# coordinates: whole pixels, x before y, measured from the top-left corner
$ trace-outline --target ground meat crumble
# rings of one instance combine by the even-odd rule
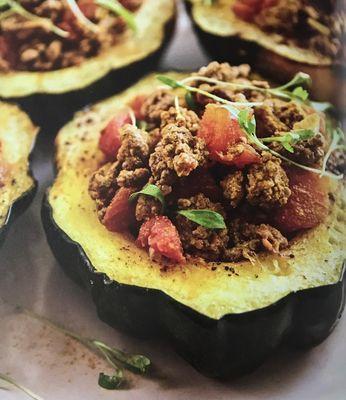
[[[41,24],[15,13],[8,16],[0,21],[0,70],[5,71],[15,70],[32,71],[50,71],[77,65],[86,59],[97,55],[104,50],[114,45],[121,40],[121,36],[127,28],[126,24],[122,18],[100,6],[96,5],[89,0],[81,0],[77,2],[85,16],[97,26],[97,30],[92,30],[78,21],[65,1],[55,0],[21,0],[21,5],[29,12],[39,17],[49,19],[54,26],[68,33],[66,37],[61,36]],[[120,0],[123,6],[133,13],[141,6],[143,0]]]
[[[199,166],[203,166],[206,161],[207,153],[205,142],[201,139],[193,136],[187,128],[178,126],[174,124],[168,124],[162,131],[162,138],[157,145],[154,152],[151,154],[149,162],[152,174],[151,182],[156,184],[166,196],[172,191],[172,186],[177,178],[187,176]]]
[[[202,116],[204,111],[203,101],[199,101],[199,109],[189,109],[183,96],[175,98],[174,91],[160,89],[145,98],[140,109],[139,126],[143,126],[146,130],[127,124],[121,130],[121,145],[114,163],[105,164],[91,177],[89,191],[95,201],[99,218],[103,220],[105,211],[120,188],[127,189],[131,193],[142,190],[147,184],[155,185],[160,190],[164,200],[140,193],[133,202],[133,216],[139,232],[144,224],[149,227],[153,222],[167,226],[173,236],[174,251],[184,251],[173,256],[180,260],[187,256],[210,261],[223,261],[236,262],[246,259],[253,261],[258,253],[263,252],[276,254],[288,246],[288,239],[279,231],[286,232],[277,225],[274,215],[289,204],[294,189],[290,185],[291,173],[290,164],[279,157],[280,155],[308,166],[318,167],[326,153],[327,141],[323,117],[321,121],[319,133],[307,140],[301,140],[293,144],[294,153],[290,153],[278,142],[268,142],[269,152],[247,141],[246,137],[227,145],[220,158],[213,159],[208,136],[201,135],[200,129],[205,120]],[[258,97],[263,104],[253,107],[257,127],[256,134],[260,138],[283,135],[295,129],[296,124],[302,122],[315,111],[308,105],[293,101],[286,101],[266,94]],[[225,81],[240,80],[261,87],[268,87],[268,82],[252,81],[249,66],[234,67],[214,62],[199,71],[198,75]],[[221,229],[207,228],[178,213],[179,210],[208,210],[220,214],[224,219],[227,228]],[[345,166],[344,153],[335,150],[328,164],[330,170],[340,172]],[[247,90],[225,93],[222,88],[224,99],[238,96],[236,101],[247,101],[251,98],[256,98],[256,94]],[[161,241],[149,245],[156,251],[165,244]],[[221,89],[217,85],[209,84],[209,92]],[[212,138],[218,147],[223,144],[217,136]],[[223,123],[215,125],[222,132]],[[245,162],[238,164],[239,159],[245,156]],[[192,85],[203,87],[196,81]],[[256,154],[249,152],[249,145]]]

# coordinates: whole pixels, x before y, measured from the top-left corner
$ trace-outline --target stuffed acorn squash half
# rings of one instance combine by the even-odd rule
[[[276,81],[283,81],[291,79],[294,74],[300,71],[308,73],[312,78],[314,83],[311,89],[312,95],[321,101],[328,101],[338,106],[341,111],[345,110],[346,86],[345,79],[346,73],[345,38],[346,26],[346,18],[345,7],[342,3],[332,0],[268,0],[186,0],[199,37],[202,43],[213,56],[220,60],[236,62],[248,62],[266,76]]]
[[[183,357],[204,374],[219,377],[242,373],[256,367],[285,340],[299,347],[316,345],[328,336],[338,321],[344,306],[345,211],[341,172],[344,168],[343,133],[334,121],[316,109],[302,85],[309,78],[301,73],[284,86],[273,88],[265,81],[253,77],[248,64],[237,67],[213,62],[196,73],[149,76],[125,92],[79,113],[61,130],[56,139],[57,176],[43,203],[42,216],[49,244],[66,273],[90,290],[101,319],[128,332],[141,336],[160,335],[168,338]]]
[[[49,112],[47,102],[54,111],[51,119],[55,119],[57,109],[67,112],[72,109],[76,110],[88,103],[113,94],[115,90],[121,90],[158,63],[160,56],[173,31],[175,15],[175,0],[67,0],[61,1],[39,0],[5,0],[0,4],[0,97],[16,99],[27,109],[31,111],[36,119],[41,123],[42,115]]]
[[[28,116],[16,106],[8,103],[0,102],[0,247],[4,240],[6,232],[14,219],[23,211],[33,198],[36,190],[36,183],[31,174],[29,164],[29,158],[38,130],[32,123]]]

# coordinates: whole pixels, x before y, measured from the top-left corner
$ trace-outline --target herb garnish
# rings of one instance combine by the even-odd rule
[[[0,20],[8,17],[13,14],[17,14],[27,19],[37,23],[48,30],[56,34],[61,37],[65,38],[69,36],[69,33],[54,25],[52,21],[48,18],[41,17],[31,13],[24,8],[18,1],[12,0],[1,0],[0,3]],[[2,9],[7,8],[4,10]]]
[[[216,212],[209,210],[204,210],[198,209],[194,210],[190,209],[188,210],[181,210],[177,212],[177,213],[198,224],[206,228],[211,229],[225,229],[226,227],[224,219],[222,215]]]
[[[130,196],[129,200],[132,201],[140,195],[145,195],[150,196],[158,200],[159,200],[163,207],[165,207],[165,201],[164,196],[160,188],[155,185],[151,184],[147,184],[142,190],[134,193]]]
[[[0,382],[2,381],[15,387],[24,393],[32,399],[35,400],[43,400],[43,398],[37,395],[30,390],[10,377],[4,374],[1,374],[0,372]],[[5,388],[0,387],[0,390]]]
[[[115,390],[119,388],[121,386],[122,382],[122,376],[118,376],[116,375],[110,376],[103,373],[100,373],[98,382],[99,386],[105,389],[110,390]]]
[[[112,368],[115,373],[110,377],[102,373],[99,376],[99,383],[103,387],[108,384],[107,390],[113,385],[115,390],[118,388],[126,381],[121,366],[133,372],[142,374],[146,373],[151,364],[151,360],[143,355],[136,355],[128,354],[114,347],[112,347],[98,340],[84,337],[78,334],[68,330],[60,325],[51,321],[32,312],[24,309],[24,312],[28,315],[38,320],[47,324],[53,328],[77,341],[90,350],[95,351],[105,359]]]
[[[174,89],[180,88],[192,93],[198,93],[202,95],[210,98],[220,103],[228,105],[239,106],[257,106],[263,104],[258,102],[232,102],[223,98],[198,88],[186,85],[183,81],[178,81],[174,79],[164,75],[157,75],[156,77],[158,80]]]
[[[266,88],[260,87],[250,84],[246,84],[230,82],[226,82],[211,78],[196,75],[188,77],[178,82],[181,85],[185,85],[190,82],[195,82],[197,81],[215,84],[216,85],[238,89],[252,90],[260,92],[268,93],[276,97],[282,98],[286,100],[295,100],[306,101],[308,98],[308,92],[302,86],[311,86],[311,79],[309,75],[302,72],[298,72],[292,79],[292,80],[285,84],[276,88]]]
[[[277,142],[281,143],[284,148],[290,153],[294,153],[294,150],[293,145],[299,142],[300,141],[307,140],[315,136],[315,132],[313,130],[305,129],[302,129],[298,130],[293,130],[289,132],[283,134],[279,136],[276,136],[264,138],[259,139],[264,143],[268,143]]]
[[[125,8],[118,0],[95,0],[95,3],[105,8],[123,18],[126,23],[133,31],[137,30],[136,22],[133,13],[132,13]]]

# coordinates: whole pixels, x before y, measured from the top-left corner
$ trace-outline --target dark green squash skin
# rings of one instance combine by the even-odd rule
[[[81,109],[89,104],[93,104],[124,90],[136,81],[150,72],[157,69],[157,66],[163,53],[173,36],[176,22],[176,15],[165,26],[164,40],[161,44],[160,48],[143,59],[121,68],[111,71],[104,77],[85,88],[60,94],[55,94],[39,93],[24,97],[18,97],[10,98],[11,102],[19,104],[22,109],[29,114],[34,123],[39,126],[46,128],[45,131],[50,132],[55,135],[59,128],[70,120],[76,111]]]
[[[19,198],[13,203],[8,212],[6,218],[4,225],[0,229],[0,249],[4,242],[8,231],[11,225],[14,221],[17,218],[28,208],[34,198],[37,191],[37,182],[38,181],[34,180],[33,186]]]
[[[345,293],[346,275],[343,270],[338,283],[292,293],[279,301],[265,308],[240,314],[229,314],[218,320],[211,319],[178,302],[159,290],[145,288],[122,284],[112,281],[104,274],[95,271],[90,261],[79,244],[73,241],[58,227],[53,218],[51,208],[46,195],[42,208],[42,221],[51,250],[67,275],[91,293],[100,319],[112,326],[139,337],[164,337],[169,341],[179,354],[203,374],[215,378],[224,378],[243,374],[252,371],[261,364],[284,342],[296,347],[311,347],[320,343],[331,333],[341,316],[345,303]]]

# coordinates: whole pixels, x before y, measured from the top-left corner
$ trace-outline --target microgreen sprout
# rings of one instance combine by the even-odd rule
[[[304,140],[315,135],[315,129],[299,129],[286,133],[287,136],[283,139],[281,139],[282,135],[274,137],[261,139],[256,136],[256,122],[252,110],[246,109],[239,110],[234,107],[228,107],[222,106],[230,111],[233,116],[237,117],[240,125],[244,131],[250,144],[256,145],[259,149],[267,151],[290,164],[307,171],[323,176],[327,176],[334,179],[339,180],[344,177],[341,175],[336,175],[330,172],[326,171],[326,166],[330,155],[335,149],[331,151],[329,155],[326,153],[326,159],[324,162],[325,166],[320,169],[314,168],[298,163],[279,153],[269,148],[264,142],[275,141],[282,141],[282,144],[287,146],[285,148],[292,150],[289,145],[292,146],[299,135],[299,140]],[[340,132],[338,135],[338,142],[335,138],[335,143],[340,143]]]
[[[44,399],[31,391],[31,390],[19,383],[15,380],[9,376],[4,374],[0,373],[0,382],[3,382],[7,384],[11,385],[15,387],[24,393],[29,397],[34,400],[42,400]],[[0,387],[0,391],[1,389],[5,390],[7,388],[4,388]]]
[[[201,82],[210,83],[215,85],[237,89],[252,90],[256,91],[270,94],[276,97],[282,98],[286,100],[297,100],[306,101],[308,98],[308,92],[302,87],[311,85],[311,80],[310,75],[300,72],[295,75],[293,79],[284,85],[280,86],[276,88],[266,88],[255,86],[257,85],[231,82],[226,82],[211,78],[196,75],[188,77],[179,82],[180,84],[185,85],[191,82]]]
[[[259,102],[232,102],[228,100],[208,92],[198,88],[187,85],[182,81],[178,81],[174,79],[167,76],[161,75],[157,75],[157,79],[166,85],[172,87],[170,88],[176,89],[180,88],[192,93],[197,93],[210,98],[220,103],[229,105],[240,106],[258,106],[263,104]]]
[[[305,129],[301,129],[299,130],[293,130],[289,132],[283,134],[279,136],[274,136],[265,138],[261,138],[262,143],[269,143],[276,142],[281,143],[281,145],[289,152],[294,154],[294,150],[293,145],[301,141],[307,140],[315,136],[315,132],[313,130]]]
[[[24,8],[18,1],[12,0],[2,0],[0,4],[0,8],[8,7],[8,9],[0,12],[0,19],[4,19],[13,14],[17,14],[27,19],[36,23],[46,29],[56,34],[61,37],[65,38],[69,36],[69,33],[54,25],[52,21],[48,18],[41,17],[31,13]]]
[[[58,324],[51,321],[28,310],[23,311],[28,315],[50,326],[56,330],[77,341],[84,346],[102,356],[113,370],[113,375],[110,377],[102,373],[99,376],[99,382],[103,388],[106,386],[106,381],[111,382],[115,389],[121,386],[125,380],[122,367],[132,371],[133,372],[142,374],[146,373],[152,362],[146,357],[142,355],[136,355],[128,354],[114,347],[112,347],[98,340],[84,337],[65,328]]]
[[[110,11],[123,18],[123,19],[130,28],[134,31],[136,31],[137,27],[134,15],[129,11],[117,0],[95,0],[95,3],[100,6]]]

